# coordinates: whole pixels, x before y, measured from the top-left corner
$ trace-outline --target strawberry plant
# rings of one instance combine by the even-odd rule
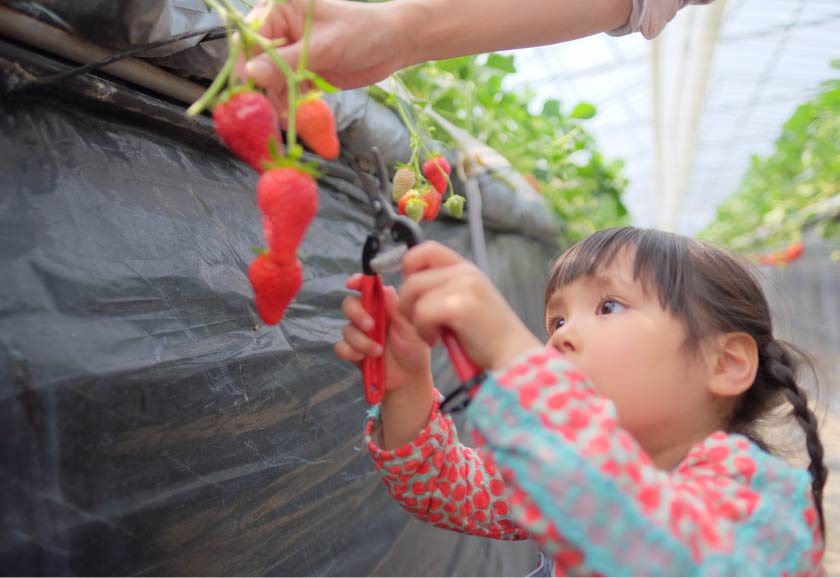
[[[803,227],[813,227],[826,239],[840,239],[840,157],[837,153],[840,142],[840,78],[824,82],[819,95],[799,107],[785,124],[775,144],[775,151],[765,158],[754,156],[736,194],[720,205],[715,220],[700,234],[704,238],[727,245],[741,252],[752,253],[759,262],[766,264],[786,263],[798,257]],[[840,61],[835,61],[834,68],[840,68]]]
[[[408,163],[397,163],[393,184],[393,199],[397,204],[399,212],[417,221],[437,219],[441,205],[445,206],[454,217],[462,217],[465,198],[454,193],[450,176],[452,169],[447,157],[432,151],[427,143],[431,138],[434,128],[430,125],[428,116],[411,103],[405,103],[392,94],[375,93],[396,110],[409,132],[410,144],[412,153]],[[393,75],[392,82],[399,84],[399,76]],[[411,114],[406,109],[406,105],[414,107]],[[420,161],[421,157],[426,158],[421,167]],[[429,194],[430,189],[435,195]],[[448,197],[444,203],[444,196]]]
[[[516,70],[513,56],[490,54],[426,63],[400,72],[395,77],[411,96],[410,111],[406,111],[402,101],[376,87],[371,88],[372,95],[398,110],[407,126],[416,125],[449,145],[447,133],[422,114],[427,105],[447,120],[503,154],[517,171],[531,181],[566,224],[567,241],[577,240],[601,228],[628,223],[630,218],[620,198],[627,184],[621,173],[622,162],[605,160],[591,136],[585,130],[582,123],[596,114],[595,106],[582,102],[565,115],[558,100],[547,100],[538,112],[531,111],[532,94],[528,89],[516,91],[504,87],[505,82]],[[463,206],[463,201],[453,199],[451,204]]]
[[[247,23],[229,0],[205,0],[206,4],[224,17],[228,30],[237,34],[228,33],[228,59],[203,96],[187,110],[189,116],[198,114],[212,106],[214,125],[218,135],[233,153],[261,173],[256,190],[257,204],[262,214],[262,227],[268,250],[260,252],[249,268],[248,276],[254,292],[257,311],[265,324],[276,324],[281,321],[289,304],[302,287],[303,269],[297,258],[297,249],[318,209],[317,162],[302,162],[303,147],[297,143],[297,136],[314,152],[327,159],[337,159],[340,145],[332,112],[317,90],[300,95],[300,87],[305,82],[330,90],[329,85],[305,68],[307,48],[314,0],[310,1],[304,25],[303,47],[297,70],[293,71],[274,51],[275,43],[257,34],[262,22]],[[280,133],[277,113],[267,99],[250,81],[240,82],[233,71],[235,60],[242,54],[249,55],[256,46],[265,51],[286,77],[288,98],[288,115],[285,147]]]

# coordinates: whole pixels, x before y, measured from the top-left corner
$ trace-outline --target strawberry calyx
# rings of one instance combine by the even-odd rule
[[[310,176],[315,179],[319,178],[321,174],[318,169],[318,161],[301,162],[300,157],[300,153],[295,155],[296,149],[301,148],[297,146],[290,150],[287,156],[279,156],[273,157],[272,161],[266,165],[266,170],[283,169],[291,169]]]
[[[298,107],[308,102],[321,99],[325,92],[318,90],[311,90],[305,94],[300,97],[297,101]]]

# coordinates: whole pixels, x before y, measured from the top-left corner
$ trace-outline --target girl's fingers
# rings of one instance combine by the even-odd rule
[[[405,280],[401,288],[399,308],[401,313],[410,321],[414,321],[414,311],[417,301],[431,291],[449,288],[453,292],[456,282],[461,291],[465,290],[464,280],[471,277],[473,273],[473,266],[468,262],[460,260],[456,264],[448,266],[442,266],[419,271],[412,274]]]
[[[400,299],[395,288],[392,286],[385,286],[385,306],[387,314],[392,323],[402,328],[411,327],[411,322],[400,312]]]
[[[414,326],[420,338],[433,347],[437,344],[442,329],[446,327],[454,331],[456,327],[456,313],[459,307],[460,294],[451,292],[445,288],[431,290],[421,296],[417,302],[413,314]]]
[[[356,296],[347,296],[342,303],[342,310],[344,314],[350,322],[352,324],[358,327],[363,331],[370,331],[374,326],[374,319],[365,310],[360,298]]]
[[[363,276],[360,272],[352,275],[347,279],[346,284],[346,288],[353,290],[361,290],[361,285]]]
[[[406,278],[415,273],[426,269],[450,266],[470,262],[456,252],[434,241],[426,241],[411,248],[403,258],[402,262],[404,278]]]
[[[352,348],[349,344],[344,341],[339,341],[334,346],[334,350],[337,356],[341,359],[354,363],[358,365],[366,356],[362,353]]]
[[[378,357],[384,352],[383,347],[370,338],[362,331],[351,323],[343,327],[342,332],[345,342],[352,348],[365,356]]]

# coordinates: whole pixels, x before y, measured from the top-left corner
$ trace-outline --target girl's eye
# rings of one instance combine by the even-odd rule
[[[550,320],[549,325],[549,332],[553,334],[556,331],[560,328],[565,324],[565,318],[555,318]]]
[[[624,310],[626,308],[616,301],[612,299],[605,299],[599,307],[598,313],[602,315],[609,314]]]

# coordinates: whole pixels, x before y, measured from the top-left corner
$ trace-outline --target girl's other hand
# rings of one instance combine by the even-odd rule
[[[436,242],[427,241],[409,250],[403,259],[403,271],[405,279],[400,292],[400,309],[404,316],[414,324],[420,337],[431,345],[436,344],[443,329],[447,328],[453,332],[469,357],[480,367],[493,370],[502,368],[518,355],[542,344],[525,326],[490,280],[473,264],[457,253]]]
[[[384,349],[365,334],[372,327],[373,319],[365,310],[359,296],[352,295],[345,298],[342,304],[342,309],[349,322],[343,329],[343,339],[334,345],[334,350],[339,358],[353,363],[360,367],[363,359],[367,356],[376,356],[384,354],[386,358],[386,392],[390,392],[410,386],[430,383],[431,366],[429,346],[420,338],[412,324],[400,312],[398,295],[393,287],[385,286],[386,310],[391,321]],[[362,274],[355,274],[349,278],[346,284],[347,288],[356,291],[361,290]]]

